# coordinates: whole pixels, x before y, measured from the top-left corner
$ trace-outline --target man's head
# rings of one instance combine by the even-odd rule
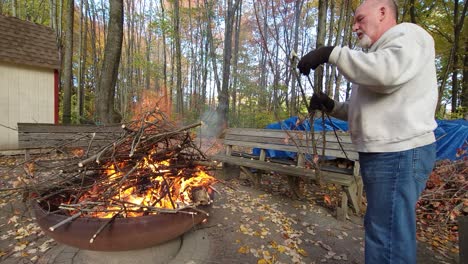
[[[359,40],[359,45],[364,48],[368,48],[378,40],[385,31],[397,24],[398,8],[394,0],[366,0],[356,9],[353,27],[353,31],[356,32]]]

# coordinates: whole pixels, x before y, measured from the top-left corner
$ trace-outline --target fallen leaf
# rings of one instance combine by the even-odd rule
[[[259,259],[257,262],[257,264],[271,264],[271,262],[265,259]]]
[[[248,246],[243,246],[238,249],[238,253],[245,254],[249,253],[250,250]]]
[[[308,255],[308,253],[303,249],[299,248],[298,250],[297,248],[297,252],[301,255],[305,257],[309,256]]]

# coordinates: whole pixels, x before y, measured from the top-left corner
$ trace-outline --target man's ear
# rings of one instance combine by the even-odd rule
[[[381,6],[379,9],[379,21],[383,21],[385,17],[387,14],[387,8],[385,6]]]

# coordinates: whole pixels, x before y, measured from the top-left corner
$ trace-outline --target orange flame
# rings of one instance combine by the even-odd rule
[[[121,183],[117,194],[110,198],[109,205],[105,206],[98,206],[94,208],[97,211],[103,211],[89,214],[88,215],[101,218],[112,218],[117,212],[126,217],[132,217],[141,216],[147,214],[155,214],[154,210],[150,212],[150,209],[155,207],[159,208],[174,209],[180,208],[184,206],[194,204],[192,197],[192,190],[195,188],[204,188],[208,191],[207,187],[215,182],[215,179],[200,168],[201,167],[192,168],[193,171],[191,177],[183,177],[191,173],[187,168],[180,169],[174,173],[173,169],[170,169],[170,160],[166,160],[158,162],[152,162],[149,154],[140,165],[137,165],[134,175],[126,175],[128,172],[120,171],[113,163],[107,167],[105,172],[107,179],[99,186],[95,186],[78,200],[81,202],[87,202],[95,200],[106,193],[106,186],[114,186]],[[122,169],[125,165],[124,161],[116,166]],[[131,178],[131,180],[124,181],[124,177]],[[121,203],[126,204],[123,210]]]

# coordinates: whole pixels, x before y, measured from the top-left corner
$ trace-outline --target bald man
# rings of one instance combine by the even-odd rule
[[[356,9],[353,27],[358,39],[358,43],[364,51],[352,50],[348,47],[321,47],[306,54],[297,65],[301,73],[306,75],[323,63],[330,63],[336,65],[340,72],[353,84],[350,100],[346,102],[336,102],[323,93],[313,95],[310,102],[310,110],[319,110],[327,112],[336,117],[348,121],[350,134],[354,145],[359,154],[364,187],[368,204],[364,220],[365,232],[365,263],[416,263],[416,220],[415,207],[417,202],[435,163],[436,153],[434,130],[437,126],[434,117],[438,95],[435,62],[434,39],[423,29],[415,24],[407,23],[397,24],[398,8],[393,0],[367,0]]]

